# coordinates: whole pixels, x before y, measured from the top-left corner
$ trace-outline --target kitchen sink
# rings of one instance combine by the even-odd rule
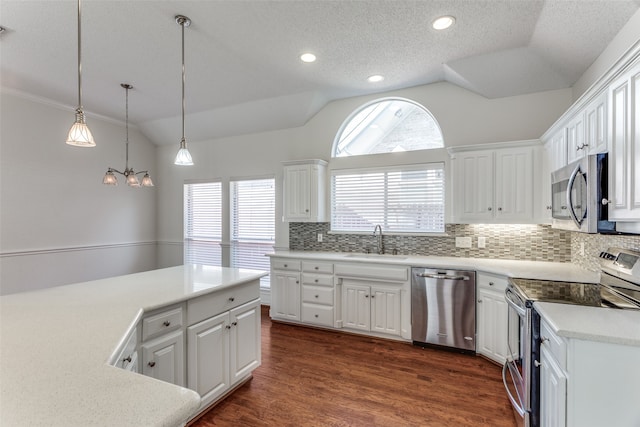
[[[405,260],[408,258],[406,257],[401,256],[386,254],[349,254],[345,256],[348,258],[371,259],[388,259],[401,260]]]

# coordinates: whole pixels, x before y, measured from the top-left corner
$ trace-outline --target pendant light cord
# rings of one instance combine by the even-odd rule
[[[186,144],[185,137],[185,46],[185,42],[184,44],[185,37],[184,35],[185,23],[184,19],[181,23],[182,37],[182,141],[181,145]]]
[[[81,0],[78,0],[78,110],[82,111],[82,86],[81,81],[82,83],[81,73],[82,69],[81,56]]]
[[[132,87],[129,85],[123,85],[125,89],[126,97],[125,95],[126,103],[125,111],[126,137],[126,162],[125,171],[128,170],[129,145],[129,133],[128,106],[128,95],[129,89]]]

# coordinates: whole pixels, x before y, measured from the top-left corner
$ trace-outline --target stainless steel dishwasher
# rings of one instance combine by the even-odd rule
[[[413,343],[417,345],[432,345],[443,346],[461,350],[465,352],[475,352],[476,315],[475,294],[476,273],[472,271],[463,271],[440,269],[418,268],[413,267],[412,272],[411,305],[411,322]]]

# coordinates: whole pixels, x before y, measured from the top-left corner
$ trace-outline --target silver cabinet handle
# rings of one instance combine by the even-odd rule
[[[320,316],[317,314],[315,314],[315,318],[318,318]]]
[[[317,283],[320,281],[317,279],[315,279],[314,282]]]
[[[151,362],[148,362],[148,366],[151,367],[153,367],[157,364],[153,361],[149,361]]]
[[[315,295],[315,298],[319,298],[319,295]]]
[[[284,264],[284,268],[287,268],[289,266],[286,264]]]
[[[534,365],[535,367],[539,367],[543,364],[539,362],[540,361],[534,360]]]
[[[502,207],[500,207],[499,206],[498,211],[502,211]]]
[[[234,297],[230,297],[229,300],[231,302],[235,301],[235,298]]]
[[[230,325],[226,325],[225,328],[227,329],[231,329],[231,326]]]
[[[371,295],[372,300],[374,297],[375,299],[375,295]]]
[[[542,336],[541,335],[540,342],[541,345],[547,341],[549,341],[549,338]]]
[[[469,280],[469,277],[460,275],[461,276],[454,276],[443,274],[418,273],[417,275],[418,277],[429,278],[437,279],[458,280]]]
[[[165,321],[164,320],[163,325],[166,327],[170,326],[171,322],[169,321]]]
[[[232,326],[237,326],[237,321],[233,321],[235,322],[232,322]]]
[[[317,266],[315,266],[314,269],[317,270],[320,268]]]
[[[604,206],[608,205],[609,204],[613,202],[611,201],[613,200],[604,198],[601,200],[601,204]]]
[[[131,356],[128,356],[121,361],[125,362],[130,363],[132,360]]]
[[[488,211],[492,211],[492,207],[488,207],[487,211],[488,209]]]
[[[482,303],[482,300],[479,300],[476,302],[481,303]]]
[[[365,295],[365,298],[369,298],[369,295]]]
[[[489,286],[494,286],[494,282],[489,282]]]

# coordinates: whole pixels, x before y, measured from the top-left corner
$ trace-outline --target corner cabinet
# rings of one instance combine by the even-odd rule
[[[490,144],[479,150],[477,146],[471,151],[465,151],[471,147],[451,149],[453,161],[452,175],[454,180],[453,221],[461,223],[534,223],[534,165],[536,157],[534,152],[538,147],[538,141],[527,141],[512,148],[495,148],[504,144]]]
[[[326,190],[327,162],[323,160],[301,160],[283,162],[283,196],[284,202],[283,217],[284,221],[295,222],[326,222]]]

